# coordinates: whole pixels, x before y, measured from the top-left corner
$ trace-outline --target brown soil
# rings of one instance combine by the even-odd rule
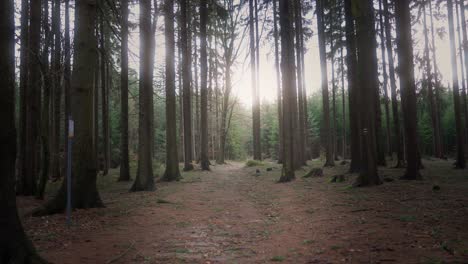
[[[297,172],[297,180],[287,184],[276,183],[280,173],[280,167],[275,165],[247,168],[241,163],[233,163],[223,166],[214,166],[212,172],[196,171],[184,174],[184,179],[176,183],[159,183],[156,192],[127,193],[130,183],[114,183],[117,175],[103,176],[106,186],[101,193],[107,208],[75,211],[73,216],[74,224],[70,229],[66,227],[63,215],[24,219],[25,227],[41,255],[53,263],[61,264],[74,263],[264,263],[272,262],[293,263],[468,263],[468,172],[451,170],[449,161],[425,161],[424,180],[415,182],[398,181],[403,172],[399,169],[381,169],[382,178],[395,180],[376,187],[355,189],[349,187],[354,179],[354,175],[347,175],[344,183],[330,183],[331,176],[345,173],[346,165],[324,170],[325,177],[301,178],[312,167],[320,166],[318,162],[310,163],[311,167]],[[22,213],[38,205],[38,201],[20,197],[19,202]],[[266,172],[266,167],[274,167],[271,172]],[[433,190],[434,185],[440,186],[440,190]],[[258,167],[261,172],[259,176],[255,174]]]

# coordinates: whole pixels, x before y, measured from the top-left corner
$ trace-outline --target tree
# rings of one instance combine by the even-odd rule
[[[88,0],[76,2],[75,37],[74,64],[71,85],[71,115],[74,120],[75,126],[75,131],[73,154],[72,179],[72,207],[84,209],[89,208],[103,207],[104,206],[101,200],[96,184],[97,173],[95,151],[90,147],[93,143],[93,78],[97,53],[97,42],[94,30],[96,19],[96,0]],[[57,213],[64,211],[66,203],[67,185],[67,181],[63,180],[62,184],[55,197],[46,203],[43,207],[36,210],[33,215],[38,216]]]
[[[302,38],[304,34],[302,24],[302,5],[300,0],[294,0],[294,14],[295,20],[294,24],[295,26],[296,66],[297,80],[298,114],[297,121],[298,119],[297,132],[298,136],[296,138],[297,150],[299,159],[297,161],[296,168],[300,168],[301,166],[306,165],[307,158],[306,157],[306,126],[305,111],[304,107],[306,99],[304,87],[304,80],[302,64],[304,53],[303,55]]]
[[[174,28],[174,0],[165,0],[164,10],[165,18],[165,29],[166,51],[166,71],[165,75],[166,81],[165,85],[166,97],[166,121],[167,125],[166,130],[166,170],[161,180],[168,181],[176,181],[181,179],[179,168],[178,159],[176,133],[176,109],[175,86],[175,68],[174,57],[175,51]]]
[[[257,15],[254,9],[254,0],[249,0],[249,20],[250,52],[250,60],[252,92],[252,112],[253,144],[253,156],[254,160],[261,160],[261,150],[260,127],[260,116],[259,93],[259,88],[257,82],[257,76],[258,78],[257,69],[257,60],[256,58],[259,47],[258,45],[258,41],[255,35],[256,32],[255,25],[257,22],[257,32],[258,30],[258,22]],[[255,0],[255,9],[257,4]],[[254,17],[254,13],[256,14]]]
[[[2,142],[2,146],[0,150],[0,168],[2,172],[0,179],[0,190],[2,194],[2,199],[0,199],[0,209],[2,213],[0,224],[0,259],[2,263],[46,263],[37,254],[31,242],[26,236],[18,215],[15,194],[15,172],[16,150],[15,106],[15,98],[14,94],[15,86],[15,64],[14,54],[15,50],[14,27],[14,1],[10,0],[0,1],[0,32],[2,32],[2,37],[0,40],[0,80],[2,84],[0,91],[0,118],[2,121],[2,128],[0,131],[0,142]]]
[[[442,151],[440,130],[440,126],[438,116],[437,103],[437,99],[434,93],[433,84],[433,80],[432,67],[430,58],[429,43],[429,33],[427,25],[426,4],[427,6],[428,1],[425,1],[423,8],[423,13],[424,37],[424,58],[426,63],[425,67],[426,73],[427,93],[430,106],[433,136],[433,154],[435,157],[442,158]]]
[[[375,106],[375,90],[378,89],[376,48],[374,11],[372,3],[372,0],[357,1],[353,14],[356,20],[356,29],[358,56],[358,66],[359,70],[358,74],[359,82],[359,98],[357,102],[360,115],[360,136],[361,162],[360,173],[353,186],[364,186],[377,185],[381,183],[377,169],[377,153],[376,122],[375,111],[369,111],[369,106]]]
[[[208,9],[207,0],[201,0],[200,3],[200,57],[201,79],[200,95],[201,105],[201,150],[200,154],[201,162],[201,166],[202,170],[210,170],[210,162],[208,156],[208,111],[207,82],[207,35],[208,13]]]
[[[457,156],[455,164],[456,168],[462,169],[466,168],[466,162],[464,150],[465,144],[465,140],[464,129],[460,104],[460,100],[459,83],[457,61],[456,54],[455,33],[454,28],[453,5],[453,0],[447,0],[448,18],[448,22],[450,42],[451,55],[452,73],[452,85],[454,105],[455,119],[456,128],[457,150]]]
[[[464,117],[465,129],[464,127],[465,133],[465,144],[468,138],[468,104],[467,100],[468,78],[468,64],[465,63],[468,62],[468,53],[466,45],[463,43],[467,43],[466,22],[464,14],[464,6],[461,2],[463,1],[458,1],[459,4],[455,4],[456,6],[457,20],[457,31],[459,43],[460,50],[459,54],[461,69],[461,84],[462,88],[461,95],[461,100],[462,110]],[[461,16],[462,21],[463,22],[459,21]],[[463,39],[461,38],[463,34]],[[465,147],[468,148],[468,145]],[[463,31],[463,33],[460,32]]]
[[[404,166],[404,154],[402,146],[403,146],[401,131],[399,116],[398,102],[397,97],[397,90],[395,72],[395,68],[394,64],[392,39],[390,17],[389,7],[388,0],[383,0],[383,5],[385,16],[385,35],[386,39],[387,55],[389,62],[389,75],[391,91],[392,110],[393,122],[394,135],[395,141],[394,146],[396,150],[397,158],[397,163],[394,167],[399,168]]]
[[[345,0],[345,14],[346,46],[347,51],[346,60],[348,73],[347,75],[349,99],[349,107],[350,129],[351,137],[350,141],[351,155],[350,173],[355,173],[360,171],[360,155],[359,116],[358,108],[359,110],[358,99],[359,99],[358,88],[357,54],[355,30],[355,24],[352,12],[351,0]]]
[[[283,157],[283,167],[279,182],[288,182],[295,179],[294,154],[294,133],[293,129],[294,123],[293,119],[294,115],[292,107],[292,90],[296,89],[295,83],[296,81],[294,71],[295,67],[294,56],[294,43],[292,27],[293,22],[291,1],[281,0],[279,2],[281,45],[281,62],[283,101],[282,100],[283,110],[282,120],[283,128],[283,140],[284,144]]]
[[[280,35],[279,37],[278,22],[278,9],[277,4],[278,0],[273,0],[273,14],[274,32],[275,54],[275,68],[276,72],[277,94],[278,116],[279,122],[278,129],[279,133],[278,163],[282,163],[283,157],[283,138],[282,111],[283,113],[282,106],[282,97],[281,92],[282,94],[281,83],[281,74],[279,52],[280,52],[279,47],[279,41]]]
[[[188,23],[190,20],[189,12],[190,8],[190,0],[180,0],[181,23],[180,27],[180,37],[182,53],[182,68],[183,90],[183,103],[184,145],[184,171],[189,171],[194,169],[192,162],[193,158],[192,133],[192,121],[191,84],[192,80],[191,75],[191,51],[189,47],[189,44],[191,40],[188,27]]]
[[[332,134],[330,128],[330,114],[329,103],[328,80],[328,73],[326,59],[326,47],[325,32],[324,9],[324,0],[317,0],[317,25],[318,29],[319,49],[320,56],[322,88],[321,87],[322,93],[324,126],[322,131],[325,142],[326,160],[325,167],[334,166],[333,147],[333,139]]]
[[[120,127],[121,133],[120,137],[121,151],[120,149],[121,155],[119,181],[130,181],[129,150],[129,137],[128,132],[129,128],[128,103],[128,76],[129,72],[128,65],[128,17],[129,13],[128,6],[128,0],[121,0],[121,12],[122,14],[121,21],[121,81],[120,94],[121,92],[121,102]]]
[[[417,124],[416,93],[416,88],[414,78],[414,67],[411,28],[411,18],[409,2],[404,0],[397,0],[395,3],[395,11],[397,34],[397,43],[399,67],[400,87],[405,133],[406,157],[407,165],[405,175],[401,178],[410,180],[421,179],[421,176],[419,172],[420,162],[418,145]]]
[[[138,131],[139,135],[138,144],[138,164],[137,175],[130,191],[154,191],[154,180],[152,158],[152,126],[153,112],[152,108],[153,84],[153,76],[151,68],[153,68],[153,61],[151,57],[154,38],[152,32],[151,0],[141,0],[140,3],[140,59],[140,78],[139,89],[140,93],[139,104],[139,127]]]
[[[107,33],[107,28],[105,25],[105,15],[103,12],[100,16],[99,31],[100,41],[100,67],[101,95],[102,137],[102,145],[103,175],[107,175],[108,173],[110,162],[109,120],[109,85],[108,80],[109,64],[109,60],[107,47],[109,35]],[[101,0],[99,3],[102,10],[104,10],[103,1]]]

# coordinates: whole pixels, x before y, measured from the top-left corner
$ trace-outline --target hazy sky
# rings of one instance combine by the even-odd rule
[[[260,60],[260,93],[262,100],[272,101],[276,99],[276,74],[274,62],[274,52],[272,39],[268,42],[263,39],[262,42]],[[311,94],[320,89],[321,82],[320,75],[320,65],[318,49],[318,43],[315,17],[310,13],[306,19],[312,20],[312,29],[314,33],[313,37],[306,42],[307,52],[305,55],[305,78],[307,93]],[[233,70],[233,90],[234,95],[239,97],[241,103],[247,106],[251,105],[251,89],[250,68],[248,56],[248,46],[249,40],[247,35],[243,43],[242,53],[236,66]],[[442,40],[436,34],[436,42],[438,66],[443,78],[442,82],[447,85],[451,82],[451,72],[450,49],[448,38],[448,34]],[[130,54],[130,66],[138,71],[139,57],[139,27],[132,30],[129,42]],[[156,52],[155,67],[163,67],[165,62],[164,36],[162,31],[158,31],[156,38]],[[424,46],[424,39],[421,25],[416,24],[413,27],[414,52],[422,54]],[[136,5],[131,8],[129,20],[138,24],[139,7]],[[447,27],[447,22],[445,19],[440,21],[435,20],[436,28],[443,27]],[[19,26],[19,17],[20,1],[16,0],[16,22]],[[157,25],[162,25],[164,19],[160,17]],[[422,78],[416,67],[416,78]],[[331,79],[331,71],[330,62],[328,62],[330,79]],[[441,10],[445,13],[445,6],[441,6]],[[378,50],[378,56],[380,60],[380,50]],[[62,7],[62,18],[64,13]],[[73,20],[73,9],[71,15]],[[73,21],[70,26],[73,28]],[[263,34],[264,39],[267,34]],[[459,63],[457,55],[457,62]]]

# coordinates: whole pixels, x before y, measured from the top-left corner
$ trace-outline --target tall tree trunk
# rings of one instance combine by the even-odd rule
[[[346,150],[347,146],[346,133],[346,104],[345,97],[346,99],[345,88],[345,77],[344,59],[343,50],[344,50],[343,46],[341,46],[340,51],[340,56],[341,80],[341,84],[342,104],[342,157],[344,161],[346,158]]]
[[[333,11],[331,8],[329,13],[330,29],[329,33],[330,45],[330,53],[331,75],[332,97],[332,111],[333,111],[331,123],[331,133],[333,149],[333,156],[334,160],[338,160],[337,151],[337,131],[336,98],[336,90],[335,67],[335,52],[332,20],[333,22]]]
[[[183,94],[184,138],[184,171],[189,171],[194,169],[192,162],[193,158],[192,133],[192,122],[191,83],[191,51],[189,48],[190,36],[188,28],[188,23],[190,20],[189,14],[190,4],[190,0],[180,0],[181,23],[180,27],[182,55]]]
[[[120,168],[120,172],[118,181],[130,181],[129,149],[129,143],[128,132],[129,128],[128,101],[128,85],[129,80],[128,76],[129,72],[128,63],[128,17],[129,13],[128,4],[128,0],[121,0],[121,11],[122,13],[121,30],[121,85],[120,90],[121,96],[120,133],[121,131],[120,140],[121,150],[120,148],[121,155]]]
[[[385,35],[386,39],[387,55],[389,62],[389,75],[391,91],[392,110],[393,122],[394,133],[395,141],[394,146],[396,150],[397,158],[396,168],[400,168],[404,166],[404,160],[403,143],[402,139],[399,112],[398,108],[397,91],[393,53],[392,38],[391,31],[390,14],[388,0],[383,0],[383,4],[385,16]]]
[[[166,50],[166,94],[166,121],[167,125],[166,130],[166,170],[162,178],[165,181],[173,181],[181,179],[178,161],[176,133],[176,108],[175,85],[175,75],[174,56],[175,52],[174,29],[174,0],[165,0],[164,10],[165,8],[165,28]]]
[[[300,168],[301,166],[306,165],[306,146],[305,142],[306,132],[305,134],[306,129],[304,107],[304,85],[302,63],[303,58],[302,43],[303,28],[302,27],[302,10],[301,1],[295,0],[294,5],[295,29],[296,47],[296,61],[297,65],[296,69],[297,75],[298,113],[298,136],[296,139],[297,143],[297,150],[299,154],[299,159],[297,160],[297,164],[296,168]]]
[[[382,0],[379,0],[379,7],[380,15],[379,13],[380,36],[381,51],[382,61],[383,83],[383,88],[384,94],[384,100],[386,123],[386,148],[390,157],[392,156],[391,134],[390,119],[389,101],[388,92],[388,79],[386,59],[385,45],[384,22],[383,15],[384,17],[384,11],[382,5]]]
[[[426,8],[427,0],[423,7],[423,12],[424,38],[424,45],[425,43],[424,52],[424,58],[426,63],[425,68],[426,72],[427,94],[430,107],[431,114],[433,143],[433,155],[436,157],[441,158],[441,151],[440,132],[438,129],[437,120],[436,97],[435,99],[433,88],[432,69],[429,51],[429,33],[427,25],[427,21]]]
[[[324,15],[324,0],[317,0],[317,22],[319,43],[319,47],[321,70],[321,78],[322,82],[321,87],[322,92],[323,108],[323,112],[324,126],[322,130],[322,134],[325,141],[325,145],[326,157],[325,167],[334,166],[333,147],[333,138],[331,134],[330,125],[329,93],[328,90],[328,74],[326,58],[326,49]]]
[[[40,162],[39,158],[40,142],[40,138],[39,134],[40,128],[41,89],[41,67],[39,59],[40,58],[41,26],[41,17],[42,1],[37,0],[30,3],[29,46],[30,56],[28,61],[29,63],[29,80],[28,88],[26,92],[26,139],[25,144],[26,148],[25,152],[22,191],[22,195],[35,195],[37,186],[37,175],[39,172]]]
[[[100,19],[100,58],[101,93],[102,129],[102,147],[101,152],[103,163],[103,175],[107,175],[109,168],[109,161],[110,157],[108,156],[109,140],[108,134],[109,126],[109,116],[108,93],[108,88],[107,84],[108,76],[107,76],[109,64],[107,54],[107,41],[108,35],[106,31],[104,18],[104,14],[101,14]],[[99,3],[103,4],[104,0]]]
[[[208,9],[207,0],[201,0],[200,3],[200,56],[201,78],[201,133],[201,151],[200,155],[201,159],[201,166],[202,170],[210,170],[210,162],[208,156],[208,111],[207,106],[208,102],[207,93],[207,33],[208,13]]]
[[[466,22],[464,19],[464,9],[460,9],[462,1],[458,1],[458,6],[456,3],[457,21],[457,30],[460,49],[459,56],[461,68],[461,84],[462,88],[461,99],[462,111],[465,118],[464,120],[465,126],[465,144],[467,143],[466,141],[468,138],[468,107],[467,103],[468,69],[468,64],[465,65],[464,57],[468,56],[466,52],[466,46],[464,46],[466,38]],[[460,16],[463,16],[463,23],[460,20]],[[463,32],[463,41],[462,38],[461,29]],[[468,149],[468,145],[466,145],[464,149]],[[465,22],[465,28],[462,27]]]
[[[61,138],[60,133],[61,129],[61,102],[62,96],[61,73],[62,69],[61,64],[61,14],[60,1],[55,0],[53,10],[52,27],[54,38],[53,69],[53,87],[54,91],[53,96],[53,112],[52,125],[53,129],[52,134],[52,140],[51,173],[53,177],[60,178],[60,148]]]
[[[464,127],[462,117],[462,110],[460,105],[460,101],[459,82],[457,60],[456,55],[455,32],[454,28],[453,7],[453,0],[447,0],[448,17],[450,42],[451,53],[452,75],[452,83],[454,106],[456,128],[457,148],[456,168],[462,169],[466,168],[466,162],[464,150],[465,146],[465,138]]]
[[[466,88],[467,90],[468,88],[468,39],[467,26],[464,9],[465,11],[466,9],[464,2],[465,1],[459,1],[460,8],[461,12],[461,19],[462,23],[461,25],[462,29],[463,43],[463,49],[465,65],[465,74]],[[468,140],[468,95],[468,91],[466,90],[465,89],[464,99],[463,97],[464,102],[465,120],[465,127],[467,135],[466,139]]]
[[[72,89],[71,114],[75,122],[75,134],[73,152],[72,179],[72,208],[87,208],[104,207],[96,185],[97,168],[96,170],[96,159],[94,149],[89,147],[93,145],[93,79],[95,64],[95,59],[98,53],[96,47],[97,40],[94,31],[96,19],[96,0],[88,0],[76,2],[75,21],[75,39],[74,64],[72,78]],[[67,191],[67,181],[65,178],[56,196],[41,208],[32,213],[37,216],[62,212],[65,208]]]
[[[42,27],[44,34],[44,45],[42,50],[41,59],[43,78],[43,99],[41,111],[42,111],[41,136],[41,144],[42,148],[41,159],[41,168],[37,191],[36,198],[43,199],[47,182],[49,178],[50,152],[50,125],[49,114],[51,103],[50,90],[51,82],[49,56],[51,41],[50,26],[48,17],[49,5],[48,1],[43,1],[43,12]]]
[[[353,186],[362,186],[377,185],[381,183],[378,173],[377,167],[378,159],[377,152],[376,123],[376,113],[373,111],[369,111],[369,106],[376,106],[375,100],[377,99],[375,90],[378,89],[377,72],[377,64],[374,13],[373,4],[372,0],[367,0],[363,1],[359,1],[355,7],[357,11],[353,13],[356,19],[358,51],[359,83],[359,97],[358,104],[360,116],[360,131],[361,153],[361,166],[359,176]]]
[[[283,153],[284,145],[283,136],[282,111],[283,113],[282,106],[282,99],[281,78],[279,56],[279,41],[278,18],[278,9],[277,4],[278,0],[273,0],[273,14],[274,32],[275,54],[275,67],[276,73],[277,95],[278,118],[279,120],[278,131],[279,135],[278,154],[278,163],[283,163]]]
[[[360,138],[359,134],[360,126],[359,108],[358,101],[359,100],[358,79],[356,38],[355,33],[355,25],[352,13],[352,6],[351,0],[345,0],[345,14],[346,26],[346,46],[347,52],[346,59],[348,74],[347,74],[349,101],[350,135],[351,133],[350,146],[351,161],[349,173],[354,173],[359,172],[361,164]]]
[[[256,41],[255,49],[256,59],[255,67],[256,73],[256,80],[255,95],[253,99],[255,100],[254,106],[255,106],[253,114],[253,121],[254,137],[256,144],[254,142],[254,160],[262,160],[261,132],[261,113],[260,90],[260,75],[259,71],[260,67],[260,41],[259,22],[259,18],[258,0],[254,0],[254,9],[255,13],[254,13]]]
[[[418,146],[417,123],[416,89],[414,77],[414,68],[411,26],[411,18],[409,2],[405,0],[395,0],[395,11],[397,34],[397,41],[398,57],[400,73],[400,91],[402,102],[402,108],[405,132],[405,142],[407,153],[406,157],[407,165],[405,175],[401,178],[410,180],[421,179],[421,175],[419,174],[420,160]]]
[[[151,55],[152,41],[152,29],[151,0],[140,0],[140,47],[140,79],[139,88],[140,92],[139,107],[139,127],[138,156],[138,166],[137,175],[130,191],[153,191],[155,187],[154,182],[152,159],[152,128],[151,124],[153,119],[152,115],[152,104],[153,88],[152,90],[153,78],[151,68],[153,67]]]
[[[64,27],[65,32],[64,39],[64,70],[63,74],[64,88],[64,97],[65,111],[64,126],[65,130],[64,137],[64,142],[67,142],[68,134],[69,130],[68,126],[69,118],[71,111],[70,101],[71,83],[71,58],[70,23],[70,7],[69,0],[65,0],[65,23]],[[65,144],[64,152],[65,154],[64,160],[68,160],[68,144]],[[68,164],[63,165],[65,171],[67,172]]]
[[[30,55],[29,48],[29,0],[21,0],[21,12],[20,51],[20,87],[19,96],[20,100],[19,113],[19,125],[18,123],[19,130],[18,153],[18,165],[16,190],[18,194],[24,194],[23,184],[25,183],[26,151],[26,140],[27,122],[26,118],[27,114],[27,98],[29,79],[29,59]]]
[[[283,0],[279,0],[279,7],[281,43],[281,60],[283,101],[283,139],[284,145],[282,173],[279,182],[287,182],[295,179],[294,156],[294,133],[293,129],[294,125],[294,113],[291,93],[296,87],[295,82],[295,77],[291,69],[295,69],[294,48],[293,22],[291,1]]]
[[[435,102],[434,106],[436,113],[435,117],[436,119],[436,129],[439,133],[438,140],[440,142],[439,147],[436,152],[436,157],[444,158],[444,147],[442,131],[441,127],[440,122],[441,117],[439,104],[440,100],[439,89],[440,91],[440,80],[438,74],[438,66],[436,53],[435,38],[435,34],[433,18],[432,5],[432,1],[428,0],[429,8],[429,14],[431,21],[431,34],[432,54],[432,58],[434,66],[434,78],[435,88],[434,86],[435,97],[434,102]]]
[[[0,131],[0,141],[2,145],[0,149],[0,169],[2,173],[0,177],[0,192],[3,196],[0,200],[0,209],[2,213],[0,224],[0,260],[4,263],[46,263],[37,254],[31,242],[26,236],[18,215],[15,194],[15,170],[16,148],[15,109],[15,61],[14,16],[14,2],[11,0],[5,0],[0,2],[0,32],[2,32],[2,37],[0,40],[0,81],[2,85],[0,89],[0,118],[2,121],[2,128]]]
[[[252,92],[252,116],[253,124],[252,122],[253,136],[253,160],[261,160],[261,156],[260,127],[260,118],[259,93],[259,88],[257,82],[257,76],[258,78],[257,69],[257,53],[259,48],[258,44],[258,40],[255,34],[257,33],[258,29],[257,13],[254,11],[257,10],[257,1],[255,0],[255,8],[254,5],[254,0],[249,0],[249,25],[250,47],[250,60]]]

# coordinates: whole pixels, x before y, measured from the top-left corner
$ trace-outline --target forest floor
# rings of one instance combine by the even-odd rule
[[[156,192],[128,193],[130,183],[117,183],[118,170],[113,170],[109,176],[99,176],[99,186],[106,208],[74,211],[72,228],[67,228],[64,215],[23,219],[26,230],[42,256],[53,263],[61,264],[76,263],[256,263],[468,263],[468,171],[452,170],[449,161],[425,160],[424,180],[411,182],[397,180],[404,172],[400,169],[380,168],[380,175],[388,181],[380,186],[368,188],[350,188],[355,175],[347,175],[344,183],[331,183],[330,178],[334,175],[346,173],[347,165],[339,165],[333,168],[325,168],[323,177],[303,178],[310,168],[320,166],[321,161],[315,161],[297,172],[297,179],[291,183],[283,184],[276,183],[280,174],[280,166],[268,162],[258,167],[246,167],[243,163],[231,162],[222,166],[213,166],[211,172],[195,171],[183,174],[183,180],[175,183],[158,183]],[[41,203],[33,198],[19,198],[20,212],[25,213]],[[441,190],[433,190],[435,185]]]

